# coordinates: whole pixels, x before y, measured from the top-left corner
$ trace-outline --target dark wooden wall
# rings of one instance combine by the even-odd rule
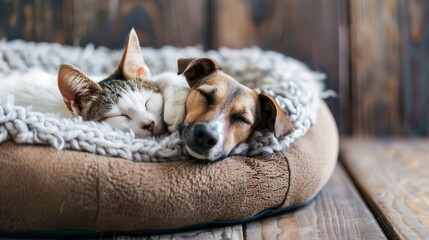
[[[351,100],[352,132],[357,135],[401,135],[424,136],[429,135],[429,2],[425,0],[391,0],[387,1],[379,0],[375,1],[369,0],[350,0],[351,78]]]
[[[327,87],[337,92],[338,96],[327,101],[335,116],[342,134],[362,136],[387,136],[391,135],[414,136],[429,136],[429,2],[425,0],[221,0],[122,0],[82,0],[0,0],[0,38],[14,39],[18,38],[34,41],[43,41],[82,46],[91,43],[112,48],[121,48],[130,28],[135,26],[143,46],[160,47],[164,45],[186,46],[199,44],[207,49],[215,49],[221,46],[239,48],[257,45],[264,49],[274,50],[296,58],[308,64],[311,68],[327,74]]]
[[[204,40],[206,23],[204,11],[205,13],[206,2],[202,0],[187,0],[183,1],[165,0],[156,1],[152,0],[141,1],[137,0],[51,0],[15,0],[7,1],[1,0],[0,5],[0,36],[10,39],[20,38],[25,40],[55,42],[83,46],[89,43],[93,43],[97,46],[101,45],[112,48],[122,48],[130,29],[134,26],[144,46],[160,47],[167,44],[179,46],[185,46],[198,44]]]
[[[326,73],[327,77],[327,87],[339,93],[339,77],[339,56],[345,52],[339,48],[339,34],[338,29],[340,17],[341,6],[337,0],[326,0],[322,1],[304,0],[287,1],[281,0],[266,1],[262,0],[218,0],[215,9],[217,13],[214,20],[214,47],[225,46],[239,48],[257,45],[265,49],[274,50],[296,58],[308,64],[312,69]],[[328,103],[336,118],[340,128],[345,133],[350,131],[342,118],[339,100],[345,96],[340,95],[336,98],[329,99]]]

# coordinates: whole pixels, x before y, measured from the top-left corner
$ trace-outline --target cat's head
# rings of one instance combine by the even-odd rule
[[[164,124],[162,120],[163,99],[159,89],[148,80],[150,77],[150,71],[143,59],[137,35],[133,29],[130,33],[120,64],[116,71],[107,78],[97,83],[76,67],[64,64],[59,67],[58,76],[58,86],[67,107],[72,114],[81,116],[85,120],[103,121],[108,123],[112,126],[126,131],[132,129],[137,135],[142,136],[157,134],[161,133],[164,129]]]

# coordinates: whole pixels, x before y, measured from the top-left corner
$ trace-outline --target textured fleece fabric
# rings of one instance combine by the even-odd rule
[[[115,70],[123,51],[109,51],[104,48],[94,49],[91,44],[84,48],[61,46],[57,44],[39,43],[30,43],[16,40],[9,42],[0,40],[0,142],[11,138],[18,143],[49,145],[56,148],[84,151],[112,157],[120,157],[139,162],[160,162],[189,159],[189,156],[183,142],[180,138],[178,132],[155,138],[136,138],[133,133],[115,132],[107,126],[86,121],[79,118],[71,119],[58,118],[21,107],[17,98],[16,107],[9,101],[2,101],[2,95],[8,95],[17,77],[34,72],[34,70],[53,73],[54,86],[59,63],[67,63],[75,65],[87,73],[105,77]],[[177,72],[177,59],[184,57],[210,57],[216,59],[224,71],[248,87],[257,88],[275,97],[281,108],[286,111],[295,128],[290,134],[278,140],[271,131],[255,130],[249,140],[234,149],[234,155],[251,156],[276,152],[288,147],[298,138],[304,135],[315,121],[320,97],[328,93],[322,92],[324,75],[311,70],[301,62],[278,53],[254,48],[236,50],[223,48],[218,51],[205,52],[195,47],[181,48],[165,47],[161,49],[144,48],[142,54],[152,73],[156,74],[166,71]],[[47,87],[45,91],[52,92],[52,88]]]
[[[318,192],[327,181],[333,170],[338,155],[338,135],[334,120],[325,104],[321,104],[316,124],[310,128],[306,135],[296,140],[287,150],[266,156],[250,157],[235,156],[213,163],[195,160],[179,161],[164,163],[137,163],[121,159],[68,150],[60,151],[49,147],[41,146],[18,145],[10,141],[0,144],[0,232],[47,231],[76,229],[98,231],[124,231],[173,229],[218,220],[237,220],[250,217],[266,209],[287,207],[303,204]]]

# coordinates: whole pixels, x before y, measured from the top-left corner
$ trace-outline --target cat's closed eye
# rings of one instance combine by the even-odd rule
[[[152,112],[156,112],[158,110],[159,106],[160,103],[156,102],[158,100],[150,98],[145,102],[145,107],[146,111]]]
[[[125,114],[121,114],[117,115],[111,116],[111,118],[122,117],[127,119],[128,120],[132,120],[132,119],[129,115]]]

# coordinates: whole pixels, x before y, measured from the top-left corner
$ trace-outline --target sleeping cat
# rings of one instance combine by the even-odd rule
[[[71,65],[60,65],[57,78],[58,89],[55,85],[55,77],[38,70],[33,70],[23,75],[14,75],[0,79],[0,95],[14,94],[16,105],[32,105],[34,110],[45,112],[54,112],[63,117],[80,115],[84,120],[102,121],[109,123],[112,127],[127,131],[131,129],[139,136],[155,135],[164,132],[166,126],[171,132],[176,130],[185,117],[185,103],[189,88],[185,79],[172,72],[168,72],[152,77],[149,69],[143,60],[138,39],[133,28],[129,36],[120,64],[116,71],[108,77],[98,82],[93,80],[77,68]]]

